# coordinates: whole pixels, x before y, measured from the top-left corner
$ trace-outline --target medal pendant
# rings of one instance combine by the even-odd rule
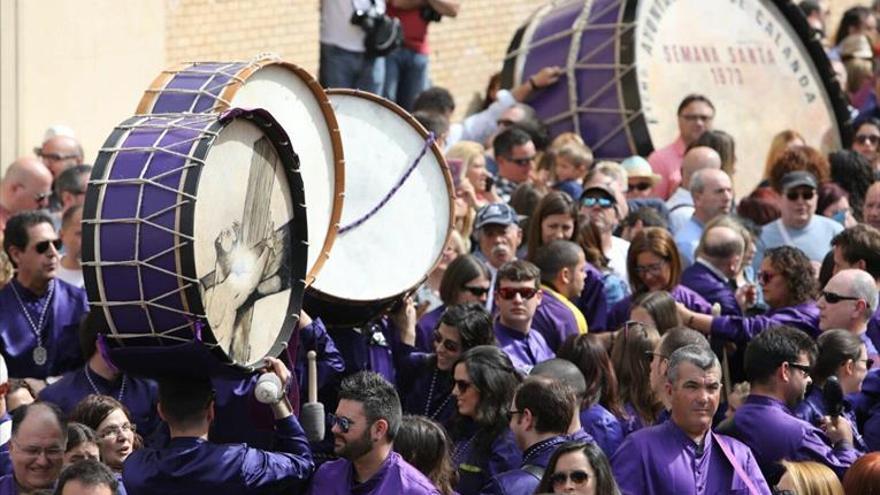
[[[45,365],[47,361],[47,349],[39,344],[33,351],[32,356],[34,363],[39,366]]]

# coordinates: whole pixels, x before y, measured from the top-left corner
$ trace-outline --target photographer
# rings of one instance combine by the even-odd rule
[[[440,22],[443,16],[456,17],[460,7],[459,0],[388,0],[388,15],[400,20],[403,31],[403,46],[390,53],[385,60],[385,76],[383,96],[395,102],[408,111],[412,111],[413,103],[417,95],[429,87],[428,80],[429,46],[427,37],[428,25],[432,22]]]
[[[326,88],[352,88],[382,94],[385,71],[385,57],[370,53],[367,47],[368,39],[368,28],[376,25],[375,20],[385,17],[386,0],[321,0],[319,83]]]

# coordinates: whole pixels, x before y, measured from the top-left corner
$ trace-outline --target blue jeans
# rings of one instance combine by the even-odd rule
[[[383,94],[384,97],[395,102],[407,111],[411,111],[415,99],[418,94],[428,88],[428,65],[429,59],[427,55],[416,52],[402,46],[386,57],[386,70]]]
[[[363,53],[349,51],[336,46],[322,43],[320,47],[319,82],[326,88],[347,88],[364,90],[376,94],[381,94],[383,86],[385,71],[385,57],[369,58]]]

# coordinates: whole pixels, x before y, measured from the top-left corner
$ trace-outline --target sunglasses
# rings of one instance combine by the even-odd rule
[[[769,272],[763,271],[758,271],[757,278],[760,284],[765,285],[769,283],[777,274]]]
[[[39,204],[49,199],[51,195],[51,192],[45,192],[41,193],[38,193],[33,196],[34,201]]]
[[[513,300],[517,294],[524,300],[529,300],[537,294],[538,290],[534,288],[511,288],[499,288],[495,291],[502,299],[507,300]]]
[[[835,304],[842,301],[856,301],[861,299],[860,297],[848,296],[841,295],[833,292],[825,291],[820,292],[820,297],[823,297],[827,302],[831,304]]]
[[[439,331],[435,330],[433,334],[433,340],[435,344],[441,344],[447,351],[451,352],[456,353],[461,351],[461,344],[458,343],[449,339],[445,339],[440,333]]]
[[[535,156],[533,155],[529,157],[520,158],[506,157],[509,161],[513,162],[519,166],[523,166],[524,167],[529,165],[534,162]]]
[[[654,186],[651,182],[639,182],[637,183],[631,183],[628,185],[629,189],[635,189],[639,191],[645,191]]]
[[[808,201],[814,198],[814,194],[815,194],[813,190],[807,190],[803,191],[790,191],[786,193],[786,198],[790,201],[796,201],[800,198]]]
[[[35,251],[39,254],[44,254],[48,250],[50,245],[54,246],[56,251],[60,251],[62,247],[62,243],[61,239],[56,239],[54,240],[48,240],[39,242],[35,244]]]
[[[328,416],[332,428],[334,426],[338,426],[340,430],[344,433],[348,433],[350,429],[354,422],[352,419],[342,416],[338,416],[334,414],[330,413]]]
[[[462,289],[468,292],[477,297],[481,297],[486,296],[489,292],[489,288],[470,286],[462,286]]]
[[[866,135],[863,134],[855,136],[854,141],[863,144],[869,143],[873,145],[877,145],[880,141],[880,136],[876,135]]]
[[[508,424],[509,423],[511,422],[513,417],[518,414],[520,414],[524,411],[511,410],[505,413],[507,420]]]
[[[689,114],[685,114],[680,116],[686,121],[691,122],[701,121],[708,122],[713,120],[713,116],[709,115]]]
[[[549,479],[553,486],[557,486],[565,484],[569,479],[576,485],[584,485],[590,478],[590,474],[582,470],[575,470],[568,472],[556,472],[551,475]]]
[[[652,362],[655,356],[660,358],[661,359],[668,359],[668,356],[665,356],[659,353],[658,353],[651,351],[645,351],[644,354],[646,361],[651,362]]]
[[[799,370],[805,374],[805,375],[809,375],[811,371],[811,366],[796,363],[788,362],[789,367]]]
[[[870,358],[868,358],[864,360],[866,367],[866,369],[871,370],[873,366],[874,360]]]
[[[613,207],[613,200],[606,198],[586,197],[581,200],[581,204],[585,207],[591,208],[598,205],[600,207],[604,209],[608,209]]]
[[[469,382],[462,380],[454,380],[453,382],[454,386],[458,389],[460,394],[465,394],[472,384]]]

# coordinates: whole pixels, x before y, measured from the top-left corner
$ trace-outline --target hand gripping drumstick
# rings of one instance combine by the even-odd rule
[[[312,350],[307,352],[308,366],[308,402],[303,405],[300,416],[302,426],[309,441],[313,443],[319,442],[324,439],[325,427],[325,416],[323,404],[317,401],[317,375],[316,352]]]

